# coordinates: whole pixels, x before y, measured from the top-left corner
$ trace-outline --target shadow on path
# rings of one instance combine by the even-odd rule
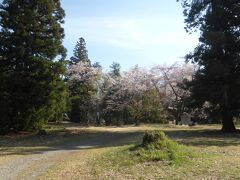
[[[109,131],[98,131],[66,130],[61,130],[55,133],[42,136],[35,135],[22,137],[23,138],[0,137],[0,156],[9,155],[20,155],[35,154],[39,154],[51,151],[61,151],[88,149],[95,148],[99,148],[120,146],[140,143],[143,135],[143,131],[123,131],[119,132]],[[179,142],[187,145],[196,146],[217,146],[221,147],[226,146],[236,146],[240,145],[240,134],[224,134],[219,131],[215,130],[201,129],[190,129],[188,130],[174,129],[165,131],[168,136]]]
[[[51,134],[44,136],[40,136],[36,135],[28,137],[18,138],[0,138],[0,155],[19,155],[36,154],[45,153],[46,151],[69,150],[77,150],[84,149],[99,148],[120,146],[138,143],[141,141],[143,133],[141,132],[89,132],[85,133],[76,131],[77,132],[66,131],[65,133],[59,134]]]

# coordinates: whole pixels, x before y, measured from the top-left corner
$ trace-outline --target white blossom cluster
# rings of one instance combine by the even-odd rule
[[[139,97],[141,100],[141,96],[147,91],[151,90],[155,90],[158,94],[157,98],[161,99],[161,102],[167,106],[171,106],[175,103],[177,103],[183,99],[184,97],[189,95],[189,92],[180,88],[181,87],[177,86],[185,80],[190,80],[193,76],[196,68],[192,65],[187,64],[181,65],[175,65],[169,66],[159,65],[155,65],[150,68],[141,68],[136,66],[127,71],[122,73],[122,76],[117,79],[112,79],[110,87],[111,93],[108,94],[107,103],[108,104],[107,109],[110,110],[118,110],[128,106],[128,105],[134,98]]]
[[[82,82],[92,82],[99,73],[99,68],[92,67],[88,64],[90,63],[80,61],[76,64],[70,65],[68,69],[68,74],[69,80],[74,80]]]

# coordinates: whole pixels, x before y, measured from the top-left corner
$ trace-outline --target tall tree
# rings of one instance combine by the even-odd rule
[[[187,111],[186,106],[186,100],[189,96],[189,92],[186,90],[182,88],[182,86],[186,80],[191,80],[193,75],[194,75],[194,66],[191,64],[187,64],[177,65],[175,62],[174,64],[170,66],[166,66],[158,65],[152,67],[149,74],[149,77],[154,87],[158,93],[158,96],[162,102],[165,108],[169,109],[171,113],[169,113],[175,117],[173,118],[175,118],[177,125],[180,120],[181,115],[185,112]]]
[[[240,0],[235,0],[182,0],[182,4],[184,8],[186,26],[186,30],[190,31],[199,29],[201,33],[199,40],[199,44],[192,53],[186,56],[187,60],[192,62],[198,64],[198,71],[197,71],[193,81],[189,83],[191,92],[196,104],[201,105],[206,101],[208,101],[213,105],[219,109],[219,112],[222,118],[222,131],[228,132],[235,131],[235,127],[233,121],[233,116],[239,116],[240,110],[240,37]]]
[[[70,65],[68,69],[68,84],[70,95],[70,100],[71,108],[69,113],[72,121],[84,123],[89,123],[90,117],[91,112],[93,108],[93,95],[96,94],[97,89],[95,85],[97,80],[98,74],[98,70],[100,70],[100,64],[94,64],[94,66],[91,65],[91,62],[89,58],[87,53],[85,40],[82,38],[80,38],[75,47],[72,58],[70,60]]]
[[[70,58],[71,60],[70,62],[73,64],[75,64],[79,62],[87,62],[90,66],[91,64],[91,62],[88,57],[88,52],[86,48],[86,43],[84,38],[82,36],[80,39],[79,37],[79,41],[76,44],[75,48],[73,52],[73,56]]]
[[[92,76],[94,75],[91,70],[91,66],[90,68],[87,63],[83,62],[79,62],[76,64],[70,65],[68,71],[68,86],[70,94],[70,107],[71,105],[70,112],[70,117],[72,121],[79,122],[83,122],[87,121],[90,103],[91,101],[91,96],[90,92],[92,87]]]
[[[103,94],[102,102],[101,105],[103,112],[102,111],[102,116],[106,121],[106,125],[111,125],[115,120],[117,125],[120,125],[120,119],[121,113],[124,107],[122,104],[123,99],[122,96],[121,90],[122,88],[120,83],[121,73],[121,67],[119,63],[113,62],[111,66],[109,67],[110,69],[104,80],[105,91]]]
[[[16,131],[29,128],[40,128],[43,123],[60,116],[56,114],[57,105],[62,109],[64,105],[58,103],[63,103],[66,92],[65,86],[61,78],[64,73],[65,69],[62,61],[57,61],[55,57],[59,57],[63,60],[65,57],[65,49],[62,45],[62,41],[64,37],[64,31],[61,25],[65,16],[64,11],[61,7],[60,0],[4,0],[0,6],[0,25],[1,27],[0,34],[0,114],[1,118],[0,123],[0,133],[12,130]],[[61,114],[63,112],[57,112]]]

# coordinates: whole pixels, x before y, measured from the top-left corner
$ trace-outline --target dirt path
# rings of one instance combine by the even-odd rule
[[[33,179],[33,178],[38,176],[42,173],[59,160],[59,158],[64,157],[65,154],[69,153],[68,151],[64,150],[60,151],[46,151],[39,154],[35,154],[18,157],[14,159],[13,159],[1,166],[0,167],[0,179],[6,180],[19,179]],[[32,171],[29,175],[30,170],[32,170]]]
[[[18,154],[20,155],[14,155],[14,158],[10,158],[2,164],[0,164],[0,180],[25,179],[35,179],[45,172],[51,167],[63,160],[70,154],[79,151],[83,151],[89,149],[93,149],[101,147],[110,147],[123,145],[139,141],[141,137],[141,133],[133,132],[126,133],[126,132],[96,132],[92,133],[79,134],[77,133],[66,136],[63,142],[59,144],[55,145],[48,145],[49,150],[35,151],[26,155]],[[13,155],[8,155],[9,158]]]

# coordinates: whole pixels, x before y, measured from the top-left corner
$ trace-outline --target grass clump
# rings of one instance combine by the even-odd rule
[[[146,161],[166,161],[170,163],[171,164],[180,164],[188,159],[193,157],[194,156],[193,151],[190,150],[190,149],[183,145],[181,145],[174,141],[168,138],[163,131],[149,131],[144,134],[142,144],[137,146],[132,149],[135,154],[140,157],[141,160]]]

